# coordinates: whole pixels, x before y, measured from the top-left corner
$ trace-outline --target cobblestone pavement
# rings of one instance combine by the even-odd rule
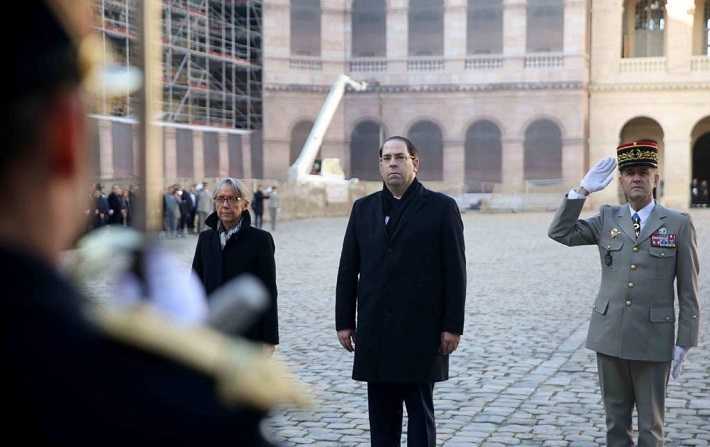
[[[458,351],[451,358],[451,380],[435,386],[435,401],[438,443],[447,446],[604,446],[604,417],[597,384],[595,355],[583,346],[592,305],[600,280],[600,261],[595,247],[567,248],[548,239],[546,233],[552,214],[517,214],[495,215],[468,213],[464,215],[469,282],[467,295],[465,332]],[[311,385],[320,403],[311,411],[276,411],[269,424],[277,436],[292,444],[327,446],[369,445],[366,386],[351,380],[352,355],[340,348],[334,329],[334,297],[337,268],[346,218],[302,220],[283,223],[276,233],[281,345],[277,355],[284,359],[303,381]],[[667,403],[667,444],[673,446],[710,446],[710,336],[701,337],[701,346],[691,350],[681,380],[670,385]],[[692,212],[697,227],[701,261],[701,301],[705,309],[702,318],[706,334],[710,319],[710,209]],[[195,238],[167,242],[187,264],[191,260]]]

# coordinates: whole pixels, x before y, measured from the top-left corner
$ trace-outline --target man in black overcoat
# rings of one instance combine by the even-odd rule
[[[408,446],[435,446],[435,426],[432,394],[435,382],[447,380],[449,356],[457,347],[463,330],[466,283],[466,268],[462,220],[456,202],[446,195],[428,190],[416,178],[420,163],[416,148],[407,138],[397,136],[386,139],[381,148],[379,169],[384,183],[383,190],[355,201],[346,231],[339,267],[336,296],[336,327],[339,340],[345,349],[354,353],[353,379],[367,382],[372,446],[399,446],[402,428],[402,403],[406,404],[408,416]]]

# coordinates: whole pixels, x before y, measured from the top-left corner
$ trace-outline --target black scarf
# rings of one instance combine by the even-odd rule
[[[391,237],[399,224],[402,216],[413,200],[411,199],[418,194],[422,187],[421,183],[415,177],[412,183],[407,189],[401,199],[395,198],[386,186],[383,183],[382,203],[384,216],[389,217],[385,226],[387,237]]]

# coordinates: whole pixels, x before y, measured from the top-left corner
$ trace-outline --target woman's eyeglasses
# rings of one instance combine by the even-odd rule
[[[235,205],[241,201],[242,199],[241,197],[233,196],[217,196],[215,199],[216,202],[221,205],[228,203],[231,205]]]

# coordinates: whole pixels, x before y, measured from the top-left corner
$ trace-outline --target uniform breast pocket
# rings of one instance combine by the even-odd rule
[[[623,240],[611,239],[609,240],[602,240],[600,244],[602,259],[602,265],[609,270],[617,270],[620,266],[619,256],[624,244]]]
[[[656,278],[672,278],[675,272],[676,260],[676,248],[663,248],[651,247],[649,250],[649,254],[651,259],[652,269]]]

